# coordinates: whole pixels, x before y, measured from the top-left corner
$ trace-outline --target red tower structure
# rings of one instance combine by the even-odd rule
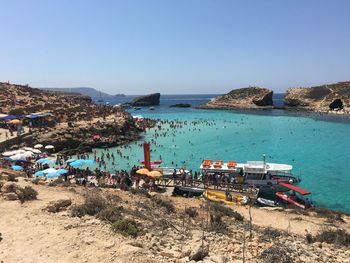
[[[144,167],[149,170],[151,170],[151,163],[150,148],[150,144],[146,142],[145,141],[143,145],[144,153]]]

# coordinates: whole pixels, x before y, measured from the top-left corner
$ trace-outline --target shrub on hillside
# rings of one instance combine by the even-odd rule
[[[148,192],[147,190],[143,189],[137,189],[133,188],[129,190],[131,191],[130,192],[135,195],[139,195],[144,196],[148,198],[152,197],[151,196]]]
[[[113,206],[108,206],[102,210],[97,214],[97,218],[104,220],[110,223],[117,221],[120,218],[121,214],[121,208]]]
[[[80,205],[76,205],[72,207],[72,216],[74,216],[81,217],[85,215],[89,215],[93,216],[98,214],[101,211],[107,207],[107,202],[101,195],[96,192],[91,192],[87,194],[86,193],[84,203]]]
[[[16,176],[12,174],[8,174],[7,181],[12,182],[17,182]]]
[[[33,200],[37,199],[38,192],[31,187],[30,186],[26,186],[23,188],[18,188],[18,190],[16,192],[18,196],[19,199],[22,203],[29,200]]]
[[[116,232],[120,233],[125,236],[129,236],[136,237],[140,232],[139,228],[138,228],[137,224],[134,220],[130,219],[125,219],[121,218],[117,220],[112,224],[112,229]]]
[[[157,206],[163,207],[165,208],[167,212],[171,213],[175,212],[175,208],[171,201],[166,200],[158,197],[155,197],[152,199]]]
[[[277,238],[278,237],[283,235],[283,232],[279,230],[269,227],[265,228],[264,228],[262,232],[264,238],[273,239]]]
[[[341,246],[350,246],[350,233],[349,233],[342,229],[325,229],[316,235],[313,239],[314,242],[324,242]]]
[[[293,259],[286,253],[290,251],[289,250],[288,248],[283,246],[280,244],[276,244],[266,249],[260,254],[259,259],[263,260],[262,261],[262,262],[271,263],[271,262],[276,263],[292,263],[294,262]]]
[[[233,218],[238,221],[243,221],[244,219],[244,218],[241,214],[237,212],[232,209],[217,203],[210,203],[208,208],[210,212],[211,211],[214,211],[222,216],[227,216]]]
[[[184,210],[185,214],[187,214],[190,218],[194,218],[198,216],[198,212],[196,208],[194,207],[189,207]]]

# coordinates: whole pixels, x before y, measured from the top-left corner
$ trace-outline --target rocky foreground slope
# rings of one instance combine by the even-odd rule
[[[27,179],[19,178],[19,182],[13,183],[19,187],[31,186],[38,192],[38,200],[26,201],[22,204],[18,201],[9,201],[5,199],[8,183],[3,176],[0,198],[0,242],[0,261],[9,262],[53,262],[57,263],[70,262],[168,262],[178,263],[193,262],[217,263],[240,262],[290,263],[295,262],[349,262],[350,254],[349,243],[340,239],[333,244],[330,237],[317,241],[316,237],[326,229],[344,229],[349,232],[349,217],[344,215],[332,218],[330,213],[327,218],[311,213],[295,213],[291,211],[273,211],[253,207],[250,212],[248,207],[213,206],[201,199],[174,197],[161,195],[148,195],[138,191],[124,191],[113,189],[101,189],[95,190],[70,184],[55,184],[36,179]]]
[[[290,109],[297,109],[314,111],[321,112],[326,112],[334,110],[338,110],[349,111],[350,107],[350,80],[345,82],[340,82],[332,84],[328,84],[319,86],[298,88],[292,88],[288,89],[285,98],[285,106]]]
[[[202,105],[198,108],[219,109],[250,109],[267,108],[273,106],[272,95],[273,97],[273,91],[268,89],[256,87],[249,87],[247,88],[235,89],[224,95],[215,98],[211,101],[204,105]]]

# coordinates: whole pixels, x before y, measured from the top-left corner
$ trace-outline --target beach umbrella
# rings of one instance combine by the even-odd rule
[[[34,149],[30,147],[24,147],[23,150],[28,151],[32,151]]]
[[[37,170],[34,174],[34,176],[44,176],[44,172],[40,170],[38,172]]]
[[[42,153],[40,150],[36,149],[32,149],[31,151],[36,154],[38,154]]]
[[[62,174],[60,174],[56,171],[57,172],[53,172],[46,174],[47,179],[48,178],[56,178],[60,176]]]
[[[157,171],[152,171],[148,173],[147,172],[147,176],[154,178],[157,178],[163,176],[161,172]]]
[[[38,144],[34,145],[34,147],[35,149],[39,149],[43,147],[43,145],[41,144]]]
[[[58,173],[61,175],[64,174],[68,173],[69,171],[65,169],[58,169],[57,172]]]
[[[23,167],[18,165],[13,165],[11,168],[15,171],[22,171],[23,169]]]
[[[77,160],[73,162],[72,162],[69,164],[73,167],[77,167],[81,166],[86,162],[84,160],[80,159],[78,160]]]
[[[45,149],[52,149],[56,148],[52,145],[49,145],[45,146]]]
[[[1,154],[4,156],[10,156],[24,153],[27,151],[20,149],[18,150],[8,151]]]
[[[1,160],[11,161],[13,160],[9,157],[4,157],[0,159],[3,159]]]
[[[8,156],[12,156],[14,154],[13,151],[6,151],[8,152],[3,152],[2,155],[8,157]]]
[[[37,163],[42,163],[48,160],[48,158],[41,158],[35,161]]]
[[[140,169],[135,172],[142,175],[147,175],[150,171],[148,169],[144,168]]]
[[[27,151],[21,154],[27,158],[28,157],[33,157],[34,153],[30,151]]]
[[[71,158],[73,159],[69,159],[64,162],[69,163],[76,161],[78,159]]]
[[[53,172],[57,172],[57,170],[53,168],[49,168],[42,171],[44,172],[42,173],[46,174],[53,173]]]
[[[87,160],[86,159],[84,163],[87,165],[92,165],[96,162],[94,160],[90,159]]]
[[[50,160],[48,159],[42,162],[43,165],[47,165],[55,163],[53,160]]]
[[[18,154],[14,155],[10,157],[12,161],[22,160],[26,160],[27,157],[22,154]]]

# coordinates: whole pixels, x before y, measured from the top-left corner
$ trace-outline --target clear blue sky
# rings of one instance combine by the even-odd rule
[[[46,0],[1,1],[0,30],[0,81],[10,81],[16,83],[27,83],[35,87],[62,87],[89,86],[111,93],[141,94],[158,91],[164,94],[195,93],[223,93],[235,88],[256,85],[282,91],[289,87],[330,83],[350,79],[350,1],[332,0],[274,0],[246,1],[204,0],[115,1],[61,0],[54,1]]]

